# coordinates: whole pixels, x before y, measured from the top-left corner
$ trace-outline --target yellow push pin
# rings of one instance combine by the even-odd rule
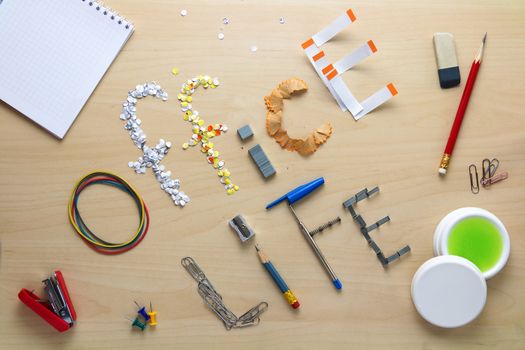
[[[147,313],[150,318],[148,322],[150,326],[156,326],[157,324],[157,319],[156,321],[157,313],[156,311],[153,311],[151,301],[150,303],[150,312]]]

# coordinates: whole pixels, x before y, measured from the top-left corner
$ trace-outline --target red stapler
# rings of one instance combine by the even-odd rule
[[[44,290],[48,296],[48,300],[43,300],[32,292],[24,288],[19,292],[18,296],[21,301],[32,310],[56,329],[60,332],[64,332],[74,325],[76,318],[76,313],[72,304],[65,281],[61,272],[57,270],[52,276],[42,281],[44,285]]]

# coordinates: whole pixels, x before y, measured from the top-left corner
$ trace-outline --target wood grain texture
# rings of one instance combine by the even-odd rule
[[[523,214],[525,207],[525,64],[525,4],[520,1],[307,1],[169,1],[108,0],[108,4],[133,21],[137,30],[105,76],[63,141],[58,141],[4,104],[0,102],[1,144],[0,183],[0,349],[141,349],[150,348],[213,349],[424,349],[522,349],[525,341],[525,225]],[[511,235],[512,255],[504,271],[488,282],[488,303],[478,320],[461,329],[445,330],[432,327],[419,317],[410,301],[410,283],[415,270],[432,255],[432,234],[439,220],[454,208],[477,205],[498,215]],[[106,169],[125,177],[143,196],[151,211],[151,232],[136,249],[120,256],[101,256],[88,249],[73,232],[65,212],[70,191],[79,177],[95,169]],[[392,81],[400,95],[358,122],[340,111],[301,51],[300,44],[351,6],[358,20],[324,48],[332,62],[370,38],[377,44],[378,53],[343,76],[360,100]],[[153,79],[162,85],[172,97],[166,102],[145,100],[137,108],[150,144],[163,137],[176,145],[164,161],[193,199],[185,209],[176,208],[160,189],[151,172],[137,176],[126,165],[140,155],[119,120],[120,105],[130,87]],[[200,73],[220,77],[222,86],[212,91],[196,91],[193,104],[206,121],[228,123],[230,132],[214,141],[241,189],[235,196],[226,196],[214,172],[197,149],[183,151],[179,146],[191,136],[190,124],[184,122],[175,97],[182,82]],[[284,120],[291,137],[302,137],[326,120],[334,124],[334,134],[313,156],[305,158],[281,149],[265,132],[263,97],[281,81],[294,75],[310,84],[305,94],[285,102]],[[78,323],[71,331],[59,335],[16,299],[20,287],[40,289],[40,280],[56,268],[63,270],[78,314]],[[325,186],[296,209],[310,228],[340,214],[342,223],[318,236],[316,240],[344,284],[342,294],[335,291],[284,205],[265,212],[264,205],[297,185],[324,175]],[[263,299],[271,304],[258,327],[227,331],[201,301],[194,282],[180,265],[181,257],[194,256],[232,310],[239,315]],[[82,199],[82,207],[94,227],[115,240],[126,237],[136,224],[136,214],[128,198],[116,191],[93,188]],[[372,235],[387,254],[408,243],[414,251],[390,268],[383,269],[340,203],[362,188],[380,185],[381,193],[372,200],[358,204],[360,212],[370,223],[387,214],[393,220]],[[438,179],[437,168],[473,57],[486,30],[489,34],[484,59],[446,179]],[[303,304],[298,312],[291,310],[259,262],[252,244],[242,245],[225,222],[241,212],[256,232],[256,237]],[[460,87],[440,90],[432,43],[433,32],[444,31],[454,33],[462,78]],[[510,178],[476,195],[470,193],[466,167],[487,157],[497,157]],[[134,315],[134,299],[145,304],[151,301],[159,312],[157,328],[141,334],[132,331],[124,317]],[[249,159],[247,149],[259,142],[279,173],[265,182]],[[241,143],[234,130],[249,122],[256,136],[247,143]],[[179,67],[180,75],[172,76],[171,67]],[[189,11],[185,18],[178,14],[183,8]],[[222,24],[223,16],[231,19],[227,26]],[[221,28],[226,38],[216,39]]]

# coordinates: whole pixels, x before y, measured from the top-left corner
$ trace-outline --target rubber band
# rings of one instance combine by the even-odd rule
[[[72,192],[68,206],[68,214],[71,223],[76,232],[88,246],[97,252],[111,255],[123,253],[137,246],[143,239],[146,235],[149,228],[149,213],[147,207],[142,198],[132,186],[119,176],[107,172],[97,171],[86,175],[77,182]],[[83,219],[78,208],[78,201],[83,190],[87,187],[98,184],[114,187],[126,193],[132,197],[137,207],[139,215],[139,225],[136,231],[128,241],[121,243],[114,243],[106,241],[96,235],[87,225]]]

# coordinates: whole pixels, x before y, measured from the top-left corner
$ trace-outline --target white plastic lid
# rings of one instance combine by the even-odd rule
[[[430,323],[440,327],[449,328],[464,326],[476,318],[482,311],[486,302],[487,294],[486,282],[480,270],[470,261],[461,257],[449,255],[445,255],[432,258],[424,263],[416,272],[413,278],[411,291],[413,303],[422,317]]]

